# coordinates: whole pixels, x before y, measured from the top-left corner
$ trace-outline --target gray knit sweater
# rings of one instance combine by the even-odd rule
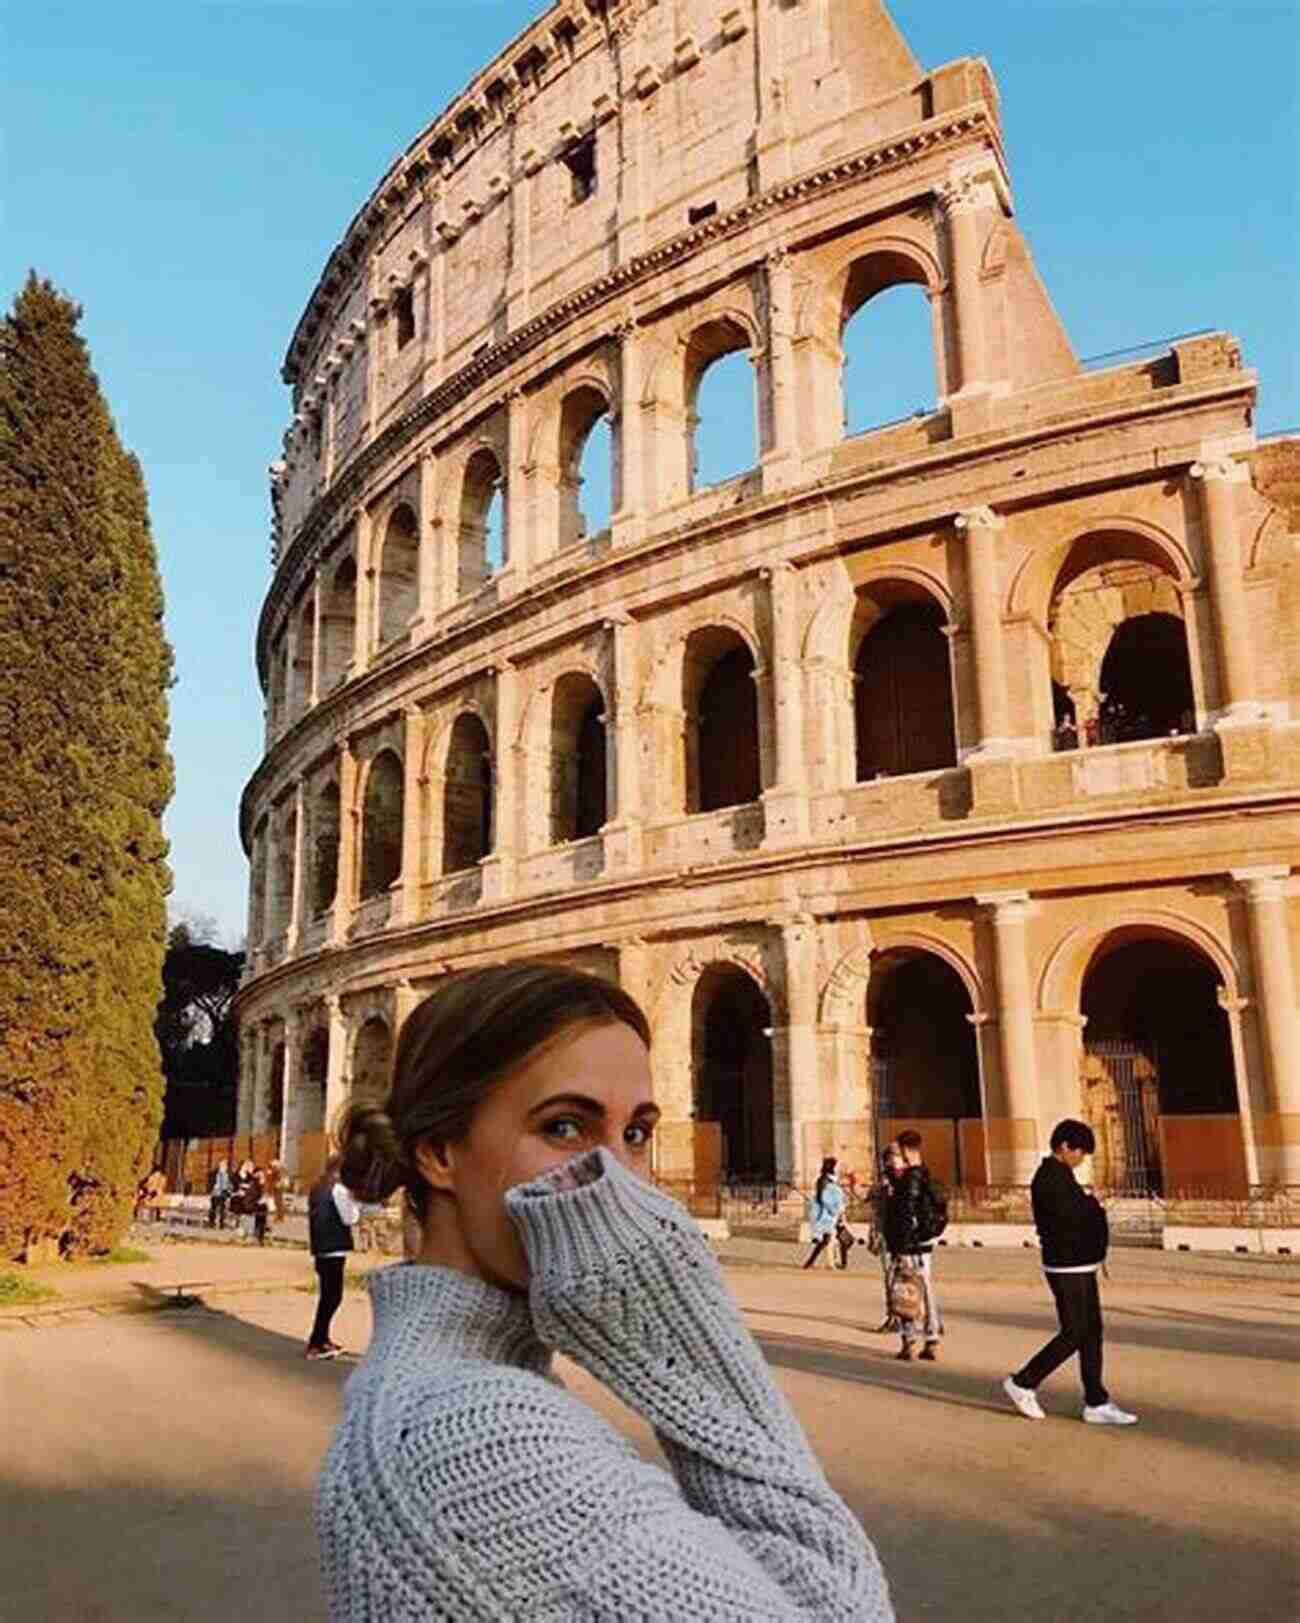
[[[892,1623],[893,1613],[881,1566],[858,1522],[829,1485],[732,1301],[706,1243],[680,1205],[630,1175],[603,1149],[584,1159],[596,1181],[562,1193],[545,1180],[510,1192],[506,1202],[523,1239],[533,1280],[527,1299],[444,1268],[403,1264],[371,1276],[375,1332],[367,1357],[347,1385],[343,1417],[323,1467],[317,1498],[317,1525],[332,1623],[785,1623]],[[580,1364],[654,1427],[673,1474],[642,1460],[624,1438],[548,1373],[553,1349]]]

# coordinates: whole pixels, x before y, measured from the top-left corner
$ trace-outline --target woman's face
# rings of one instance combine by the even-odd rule
[[[450,1266],[497,1284],[525,1288],[529,1276],[523,1249],[504,1206],[504,1193],[593,1148],[604,1147],[634,1173],[649,1177],[650,1141],[660,1113],[652,1099],[648,1050],[635,1032],[621,1022],[574,1027],[539,1050],[478,1107],[465,1138],[438,1151],[422,1146],[416,1161],[433,1192],[418,1261]]]

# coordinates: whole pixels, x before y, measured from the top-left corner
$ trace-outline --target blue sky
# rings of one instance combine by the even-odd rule
[[[5,142],[0,284],[6,304],[32,265],[85,305],[84,331],[124,440],[141,458],[148,482],[179,674],[171,709],[178,792],[168,817],[176,881],[173,910],[211,915],[231,942],[243,933],[246,869],[235,826],[239,794],[260,753],[262,708],[253,665],[253,628],[269,576],[267,465],[278,453],[288,407],[278,365],[328,251],[389,161],[489,58],[542,8],[524,0],[341,3],[337,0],[45,0],[6,8],[0,22],[0,72]],[[1300,10],[1294,0],[987,0],[981,5],[896,0],[892,12],[925,66],[982,53],[998,75],[1019,217],[1080,355],[1088,356],[1207,326],[1235,330],[1261,376],[1260,429],[1300,426],[1297,210]]]

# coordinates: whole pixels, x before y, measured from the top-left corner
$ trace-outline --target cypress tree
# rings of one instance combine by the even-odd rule
[[[110,1248],[128,1221],[135,1184],[147,1168],[161,1113],[161,1067],[153,1024],[160,993],[170,878],[160,820],[173,790],[165,708],[172,658],[162,630],[162,595],[141,470],[121,445],[77,327],[81,310],[33,273],[0,328],[0,772],[0,1257],[34,1257],[54,1247],[65,1257]]]

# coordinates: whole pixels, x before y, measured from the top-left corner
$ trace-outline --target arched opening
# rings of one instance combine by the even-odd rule
[[[852,436],[913,415],[926,415],[936,410],[937,376],[929,298],[918,268],[896,255],[883,254],[856,263],[850,271],[845,292],[842,329],[844,426],[846,435]]]
[[[693,491],[724,482],[755,468],[758,460],[756,394],[749,336],[739,325],[725,318],[707,323],[692,335],[687,351],[686,395],[689,429],[689,487]]]
[[[1171,935],[1126,928],[1111,935],[1097,951],[1084,977],[1080,1009],[1086,1020],[1082,1081],[1084,1112],[1098,1139],[1093,1172],[1098,1183],[1115,1192],[1138,1196],[1187,1190],[1231,1195],[1245,1190],[1246,1174],[1233,1049],[1228,1017],[1218,998],[1223,982],[1217,967],[1197,949]]]
[[[353,1102],[379,1105],[386,1099],[390,1085],[390,1072],[392,1056],[392,1038],[387,1024],[380,1016],[372,1016],[363,1024],[356,1038],[353,1060],[351,1095]]]
[[[489,854],[492,846],[492,749],[486,728],[478,716],[466,711],[458,717],[452,730],[444,779],[444,827],[443,872],[451,874],[473,866]]]
[[[272,646],[270,658],[270,675],[268,701],[270,731],[277,734],[286,724],[287,714],[289,672],[287,643],[283,634]]]
[[[708,628],[696,633],[688,642],[684,666],[687,761],[687,811],[709,812],[756,801],[761,793],[758,703],[753,654],[738,634],[723,628]]]
[[[597,388],[586,384],[565,397],[561,410],[560,437],[560,474],[561,508],[559,523],[559,544],[561,548],[597,535],[610,528],[612,505],[613,438],[608,400]]]
[[[776,1177],[771,1015],[769,1001],[748,974],[733,966],[715,966],[701,975],[694,992],[692,1016],[696,1120],[720,1125],[721,1174],[728,1182],[771,1183]]]
[[[324,695],[345,679],[354,655],[357,577],[355,560],[350,554],[340,562],[325,587],[321,609],[319,690]]]
[[[330,782],[322,789],[317,797],[312,819],[311,872],[311,904],[314,917],[322,915],[334,904],[337,890],[340,823],[340,796],[337,784]]]
[[[419,528],[415,513],[404,503],[394,511],[387,524],[382,550],[379,584],[379,646],[383,648],[409,631],[410,625],[418,610],[419,596]]]
[[[299,1134],[323,1132],[325,1125],[325,1101],[328,1071],[329,1044],[327,1031],[322,1026],[315,1026],[305,1039],[302,1050],[300,1096],[297,1125]]]
[[[1194,731],[1194,702],[1185,628],[1180,617],[1164,613],[1148,613],[1122,622],[1113,633],[1101,665],[1099,714],[1101,742],[1120,742]]]
[[[1112,743],[1195,731],[1197,707],[1182,600],[1168,557],[1145,535],[1117,531],[1088,534],[1074,543],[1054,586],[1048,616],[1055,747],[1059,749]]]
[[[458,590],[461,596],[471,595],[485,584],[504,566],[508,554],[504,522],[504,487],[501,467],[495,453],[482,446],[470,458],[466,466],[461,500],[458,569]]]
[[[283,1124],[285,1103],[285,1047],[283,1042],[278,1042],[272,1049],[269,1066],[266,1105],[266,1122],[269,1127],[278,1129]]]
[[[404,785],[402,763],[392,751],[384,750],[375,757],[367,774],[363,809],[361,879],[360,895],[363,900],[386,892],[400,876],[402,859]]]
[[[273,826],[279,828],[271,855],[272,890],[270,907],[269,934],[273,939],[288,930],[292,914],[295,874],[295,856],[297,825],[296,807],[291,807]]]
[[[266,932],[266,885],[268,866],[268,836],[266,819],[263,819],[255,829],[252,843],[250,867],[250,889],[249,928],[250,944],[255,945],[261,944]]]
[[[313,677],[315,626],[314,604],[310,598],[298,610],[295,625],[295,644],[290,686],[290,721],[304,714],[310,709]]]
[[[985,1153],[978,1053],[969,989],[953,967],[937,954],[909,949],[885,953],[874,962],[867,994],[867,1024],[870,1029],[873,1107],[879,1145],[907,1126],[922,1133],[927,1163],[938,1178],[949,1183],[978,1183],[984,1180]]]
[[[593,680],[584,673],[569,673],[559,679],[554,688],[552,716],[552,841],[557,844],[596,835],[607,820],[607,746],[603,695]]]
[[[885,590],[872,599],[860,599],[854,630],[859,637],[854,664],[854,689],[857,780],[944,769],[956,764],[956,737],[949,649],[943,609],[929,597]]]

